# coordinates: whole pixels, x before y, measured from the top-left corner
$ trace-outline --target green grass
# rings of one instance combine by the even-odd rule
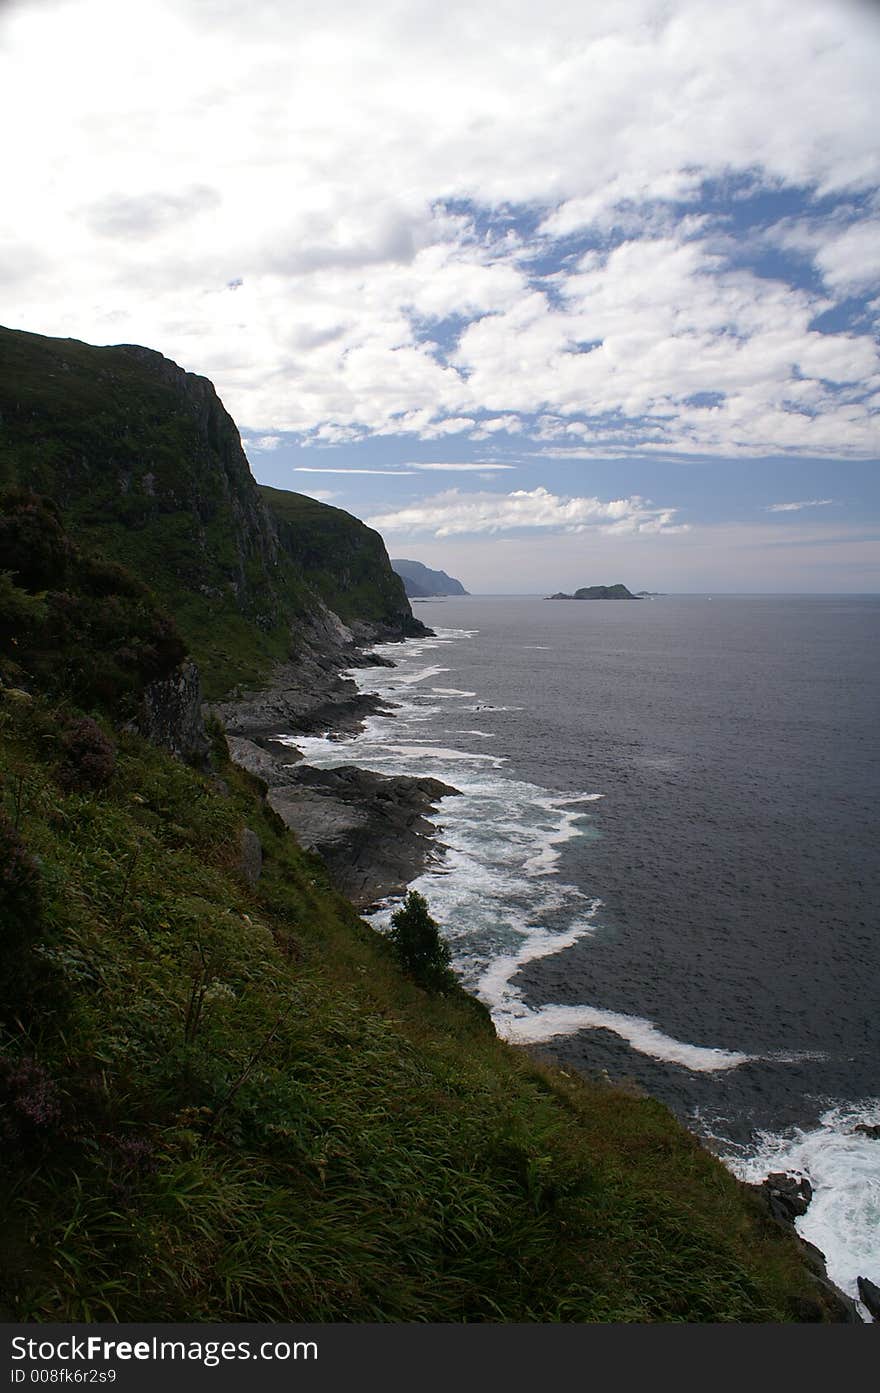
[[[118,737],[116,773],[103,793],[64,793],[55,779],[54,709],[8,696],[0,705],[4,808],[11,814],[17,798],[21,835],[40,866],[44,903],[36,952],[44,975],[5,1023],[0,1060],[35,1060],[54,1101],[47,1123],[30,1125],[8,1089],[3,1123],[20,1134],[4,1151],[2,1298],[7,1318],[33,1320],[742,1321],[791,1319],[810,1288],[793,1247],[734,1181],[658,1103],[540,1066],[496,1039],[462,992],[428,997],[398,971],[389,947],[329,888],[320,862],[302,852],[262,801],[258,784],[214,753],[227,792],[129,734]],[[237,873],[241,826],[253,827],[265,847],[265,871],[255,891]]]

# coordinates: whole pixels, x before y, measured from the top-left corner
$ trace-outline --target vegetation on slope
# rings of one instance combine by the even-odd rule
[[[273,663],[289,656],[297,629],[323,597],[342,617],[376,621],[393,634],[418,631],[400,580],[393,573],[380,537],[348,514],[300,496],[267,489],[271,513],[251,474],[235,425],[206,379],[190,374],[151,350],[130,346],[104,348],[0,328],[0,487],[26,487],[53,498],[78,538],[129,569],[151,588],[174,617],[187,646],[201,666],[207,696],[218,697],[237,685],[255,687],[266,681]]]
[[[261,784],[229,762],[220,727],[213,728],[212,768],[201,772],[175,761],[120,724],[133,692],[72,686],[48,673],[16,629],[22,610],[55,600],[9,576],[0,598],[6,681],[0,685],[0,1188],[0,1301],[7,1320],[638,1321],[822,1319],[823,1309],[791,1241],[660,1104],[537,1065],[496,1039],[477,1004],[446,981],[429,994],[399,970],[391,944],[364,924],[266,806]],[[70,543],[66,590],[82,611],[81,644],[94,657],[104,629],[87,618],[103,601],[90,590],[90,565]],[[263,871],[255,885],[241,852],[243,828],[256,832],[263,847]]]
[[[260,485],[259,490],[276,524],[283,551],[295,557],[310,583],[329,607],[345,621],[371,621],[392,626],[399,634],[420,632],[422,627],[413,620],[402,581],[393,570],[380,535],[344,511],[303,495]]]

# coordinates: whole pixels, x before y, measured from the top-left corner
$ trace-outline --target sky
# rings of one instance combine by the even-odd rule
[[[98,344],[143,343],[212,380],[238,425],[256,478],[342,506],[382,532],[390,552],[450,571],[475,593],[534,593],[608,582],[661,591],[880,591],[880,7],[854,0],[544,0],[430,0],[139,0],[0,0],[0,118],[5,195],[0,213],[0,323]]]

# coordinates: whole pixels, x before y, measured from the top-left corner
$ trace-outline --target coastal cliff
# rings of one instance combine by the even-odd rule
[[[199,664],[207,696],[217,698],[235,687],[267,685],[274,666],[316,641],[321,652],[327,609],[355,626],[352,643],[426,633],[412,614],[402,583],[392,569],[380,537],[351,515],[299,495],[259,487],[251,474],[236,427],[208,380],[186,371],[153,350],[129,345],[103,348],[0,328],[0,488],[20,485],[52,498],[78,539],[128,568],[148,585],[175,618],[189,652]]]
[[[0,495],[0,1011],[0,1314],[9,1321],[827,1321],[847,1318],[838,1296],[814,1274],[792,1234],[655,1100],[534,1061],[496,1038],[483,1008],[453,983],[425,992],[337,887],[343,878],[361,904],[409,874],[407,835],[430,854],[425,813],[454,791],[428,780],[388,781],[347,770],[307,771],[278,734],[357,725],[369,707],[339,672],[364,658],[363,643],[419,630],[372,534],[346,515],[259,492],[214,389],[146,349],[107,349],[2,332]],[[373,831],[384,819],[388,864],[377,876]],[[328,553],[328,536],[345,561],[337,574]],[[208,713],[199,711],[199,680],[209,689]]]

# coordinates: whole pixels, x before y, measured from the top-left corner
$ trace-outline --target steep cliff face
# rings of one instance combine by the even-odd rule
[[[424,627],[413,618],[402,580],[393,569],[380,534],[343,511],[299,494],[260,485],[260,492],[273,518],[284,553],[317,590],[327,605],[357,632],[357,626],[366,623],[391,638],[425,633]]]
[[[292,638],[321,601],[339,605],[346,622],[372,625],[378,637],[421,631],[392,572],[380,537],[340,510],[272,489],[270,508],[250,472],[236,427],[208,380],[188,372],[151,349],[128,345],[103,348],[0,328],[0,487],[25,486],[56,499],[76,536],[123,564],[149,584],[175,616],[188,647],[201,665],[208,695],[217,695],[237,684],[260,685],[274,663],[289,656]]]

